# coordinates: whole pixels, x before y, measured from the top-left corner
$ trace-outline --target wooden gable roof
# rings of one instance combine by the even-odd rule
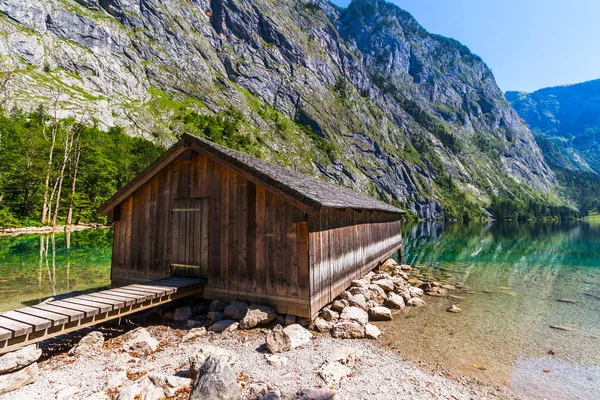
[[[400,214],[404,213],[403,210],[343,187],[314,178],[287,168],[271,164],[267,162],[189,134],[184,134],[179,142],[174,145],[147,168],[105,202],[97,211],[101,214],[106,214],[128,197],[169,163],[189,149],[200,152],[233,169],[237,172],[265,186],[276,194],[280,195],[305,209],[318,210],[323,207],[327,207],[340,209],[347,208],[362,210],[369,210]]]

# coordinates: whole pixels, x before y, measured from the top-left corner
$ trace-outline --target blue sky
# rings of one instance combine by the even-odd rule
[[[393,0],[391,1],[412,14],[428,31],[457,39],[483,58],[493,72],[502,91],[513,90],[531,91],[545,87],[579,82],[600,78],[600,0]],[[346,6],[351,0],[333,0],[337,5]]]

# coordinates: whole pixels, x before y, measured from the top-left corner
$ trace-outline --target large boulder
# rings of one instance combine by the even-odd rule
[[[331,305],[331,309],[336,312],[341,313],[345,307],[346,308],[349,304],[349,302],[345,299],[337,299],[339,300],[335,300]]]
[[[313,336],[310,332],[299,324],[293,324],[284,328],[284,332],[287,334],[290,339],[291,348],[293,349],[304,345],[310,342]]]
[[[256,327],[260,325],[266,324],[274,320],[277,316],[273,308],[266,306],[251,304],[247,309],[246,313],[240,321],[239,326],[242,329],[251,329]]]
[[[36,344],[27,346],[15,351],[0,356],[0,374],[15,371],[36,362],[42,356],[42,350],[37,348]]]
[[[176,322],[182,322],[186,321],[191,318],[192,318],[193,315],[191,307],[185,306],[184,307],[180,307],[174,310],[172,320]]]
[[[424,292],[422,289],[415,287],[409,287],[409,289],[408,289],[412,299],[413,298],[414,298],[423,296]]]
[[[363,294],[357,294],[349,297],[347,301],[350,306],[361,308],[361,309],[366,310],[367,308],[367,303],[366,299]]]
[[[291,342],[290,338],[284,330],[284,328],[280,325],[276,325],[272,330],[267,333],[266,338],[266,346],[268,351],[273,354],[278,353],[289,351],[291,348]]]
[[[242,319],[246,314],[248,310],[248,305],[244,302],[234,301],[229,304],[223,311],[223,317],[229,319],[238,321]]]
[[[385,278],[373,281],[372,284],[376,285],[380,287],[386,292],[390,292],[394,290],[395,286],[393,280],[388,277],[389,278]]]
[[[375,301],[379,304],[381,304],[387,300],[387,296],[385,290],[380,287],[381,286],[374,284],[372,284],[368,286],[368,288],[371,293],[371,300]]]
[[[314,329],[318,332],[322,333],[329,332],[329,331],[331,327],[331,323],[322,318],[318,317],[314,322]]]
[[[350,339],[359,338],[365,338],[365,327],[358,322],[352,320],[350,321],[340,321],[335,324],[334,325],[331,332],[332,336],[338,338]]]
[[[369,300],[371,297],[371,293],[367,287],[351,287],[347,292],[351,295],[347,297],[349,302],[351,297],[351,296],[360,295],[364,296],[365,300]]]
[[[236,381],[236,377],[234,372],[229,363],[221,357],[209,356],[203,364],[193,385],[189,398],[191,400],[236,400],[241,399],[241,395],[240,388]]]
[[[405,308],[405,301],[403,297],[397,294],[392,292],[393,293],[388,293],[388,298],[384,304],[387,307],[393,309],[399,309],[401,310]]]
[[[391,311],[389,308],[380,306],[378,307],[369,308],[368,313],[369,320],[374,321],[385,321],[392,320],[392,316]]]
[[[0,375],[0,396],[4,394],[20,388],[29,384],[33,383],[37,379],[39,371],[37,363],[34,363],[26,367],[16,371]]]
[[[225,309],[227,307],[228,303],[218,300],[214,300],[210,303],[209,308],[209,312],[218,312],[222,313]]]
[[[381,332],[378,327],[372,324],[366,324],[365,327],[365,336],[370,339],[377,339],[381,334]]]
[[[391,259],[387,259],[384,263],[379,266],[379,270],[384,272],[391,273],[399,266],[397,262],[393,259],[389,258]]]
[[[100,353],[102,350],[104,342],[104,337],[102,333],[97,331],[89,333],[82,338],[77,345],[70,349],[68,353],[70,356],[74,356],[96,354]]]
[[[340,316],[340,321],[355,321],[359,323],[364,326],[368,321],[368,315],[366,311],[357,307],[351,306],[345,308],[342,312]]]
[[[232,365],[236,363],[236,358],[232,352],[226,349],[211,345],[204,345],[189,357],[189,362],[188,377],[195,380],[198,375],[199,371],[206,360],[210,357],[218,357],[222,358]]]
[[[322,310],[321,315],[321,317],[325,320],[329,322],[334,322],[338,320],[339,318],[339,313],[335,311],[328,307],[326,307]]]
[[[149,331],[144,328],[138,328],[129,333],[129,338],[125,344],[124,347],[126,351],[132,351],[144,353],[150,353],[154,352],[158,348],[159,342],[151,335]]]

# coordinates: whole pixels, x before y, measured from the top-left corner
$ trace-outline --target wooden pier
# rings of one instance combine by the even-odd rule
[[[28,307],[0,313],[0,354],[15,350],[23,346],[104,322],[170,302],[176,299],[201,292],[205,282],[201,279],[182,277],[172,277],[139,284],[135,284],[97,292],[51,301]]]

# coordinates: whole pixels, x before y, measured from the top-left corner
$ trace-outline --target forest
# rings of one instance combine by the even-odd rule
[[[115,127],[106,131],[99,128],[97,124],[87,124],[72,118],[59,118],[52,111],[41,106],[31,113],[14,108],[11,112],[0,109],[0,227],[9,227],[74,224],[81,223],[105,223],[105,217],[97,215],[96,211],[99,205],[142,170],[164,151],[163,147],[145,139],[127,136],[121,128]]]

